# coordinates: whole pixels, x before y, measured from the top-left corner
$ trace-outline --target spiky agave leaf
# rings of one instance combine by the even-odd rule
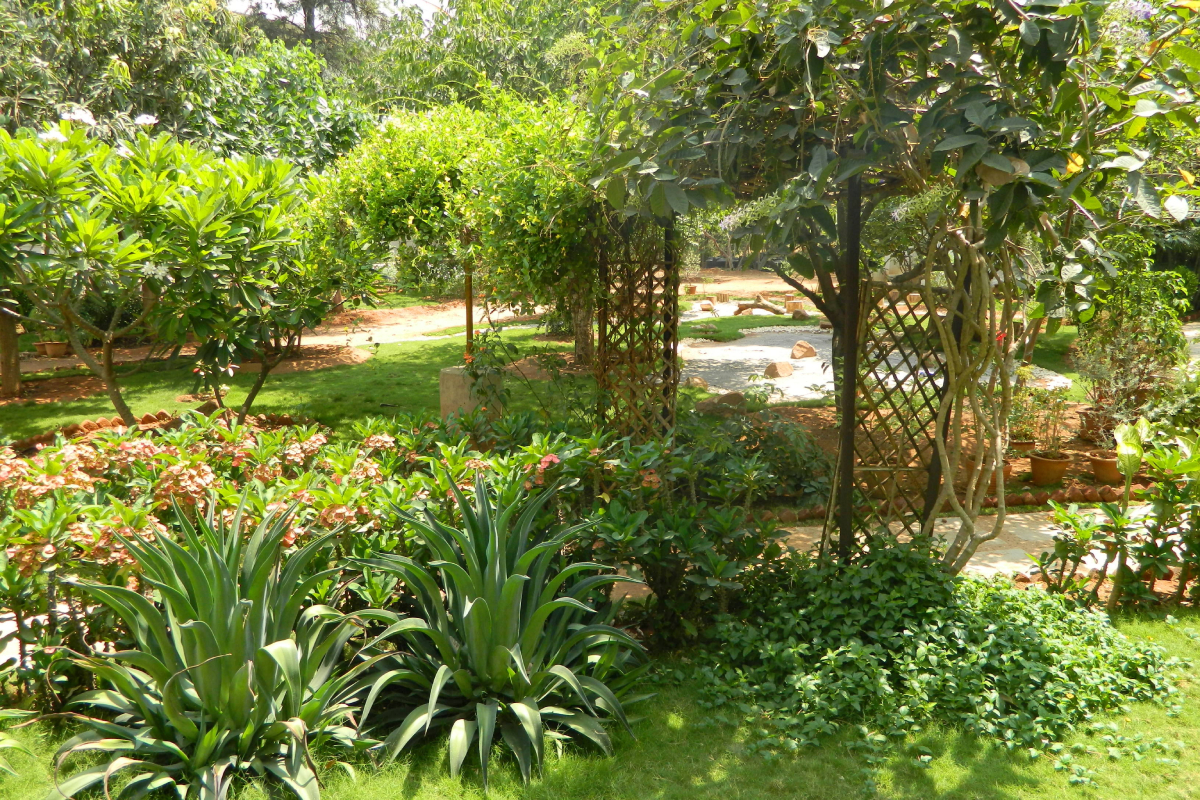
[[[140,539],[126,541],[146,583],[157,591],[156,603],[123,587],[76,584],[123,619],[138,648],[99,657],[79,656],[74,660],[108,688],[79,695],[70,705],[118,713],[119,723],[92,716],[75,717],[87,730],[61,747],[56,766],[75,754],[98,750],[112,755],[107,763],[56,782],[49,798],[63,800],[97,785],[107,785],[118,772],[134,773],[123,793],[136,797],[171,788],[192,800],[223,800],[234,777],[246,771],[272,776],[301,800],[319,800],[319,790],[308,754],[310,746],[326,741],[351,742],[355,731],[347,725],[359,697],[372,691],[382,676],[374,674],[386,656],[376,651],[377,638],[361,648],[352,665],[344,664],[344,649],[359,629],[356,620],[326,606],[306,605],[314,585],[338,571],[310,569],[331,535],[318,537],[285,558],[282,542],[291,525],[292,510],[268,514],[248,535],[243,529],[245,495],[229,522],[224,522],[210,501],[208,514],[194,523],[177,510],[182,544],[163,536],[152,542]],[[400,621],[394,613],[371,612],[371,619],[393,627]]]
[[[587,521],[564,529],[539,527],[539,516],[558,487],[533,495],[521,491],[513,502],[498,507],[496,491],[479,471],[472,500],[448,480],[463,523],[458,529],[445,523],[428,511],[420,518],[397,509],[435,558],[424,565],[413,558],[388,554],[358,561],[362,567],[393,574],[405,585],[417,605],[420,622],[395,630],[408,647],[394,656],[388,685],[367,701],[372,708],[388,707],[369,722],[365,712],[360,724],[391,730],[381,746],[390,758],[434,732],[448,727],[450,774],[457,776],[473,745],[477,747],[482,782],[486,792],[490,751],[497,734],[513,754],[526,782],[543,763],[545,736],[580,737],[611,753],[611,742],[604,723],[612,719],[628,730],[627,693],[644,670],[642,646],[627,633],[611,626],[611,612],[600,612],[587,603],[594,590],[606,584],[633,579],[598,573],[608,568],[591,562],[564,563],[564,551],[591,523]]]

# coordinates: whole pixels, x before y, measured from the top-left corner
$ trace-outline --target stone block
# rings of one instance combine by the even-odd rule
[[[781,378],[793,375],[793,369],[790,363],[786,362],[775,362],[768,365],[764,371],[765,378]]]
[[[486,403],[489,417],[502,415],[502,408],[494,398],[502,383],[502,376],[498,374],[484,376],[476,383],[463,366],[443,368],[439,373],[440,411],[443,417],[453,414],[467,413]]]
[[[795,359],[814,358],[818,355],[814,347],[805,341],[799,340],[794,344],[789,358]]]

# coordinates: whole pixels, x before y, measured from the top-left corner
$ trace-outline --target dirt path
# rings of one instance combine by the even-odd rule
[[[736,297],[746,297],[761,293],[792,293],[794,289],[773,273],[757,270],[702,269],[697,277],[683,278],[680,283],[686,285],[693,284],[697,286],[697,294],[702,296],[719,291],[731,294]]]
[[[418,306],[396,309],[354,309],[332,316],[314,331],[305,334],[304,339],[305,344],[330,344],[348,346],[361,346],[376,343],[391,343],[408,340],[447,328],[466,325],[465,303],[460,300],[434,305]],[[476,306],[475,311],[475,326],[486,326],[488,317],[483,308]],[[510,320],[516,317],[509,311],[493,311],[489,318],[494,321]]]

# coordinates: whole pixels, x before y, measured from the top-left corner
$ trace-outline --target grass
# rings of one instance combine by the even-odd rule
[[[1053,371],[1071,379],[1072,385],[1066,398],[1071,402],[1085,402],[1087,398],[1078,373],[1067,361],[1067,354],[1077,335],[1077,327],[1064,325],[1055,334],[1041,333],[1037,340],[1032,360],[1035,365]]]
[[[348,430],[353,423],[371,415],[439,409],[438,372],[445,367],[462,363],[462,341],[448,339],[428,342],[410,342],[380,345],[376,356],[361,364],[269,377],[253,408],[254,413],[288,413],[306,415],[337,430]],[[0,433],[16,440],[87,419],[115,416],[106,394],[79,400],[41,405],[28,404],[0,407]],[[136,415],[163,410],[174,413],[198,405],[194,402],[177,402],[176,397],[192,392],[194,378],[189,367],[168,371],[134,375],[123,381],[123,394]],[[237,375],[227,381],[231,388],[226,403],[238,405],[256,378],[253,374]],[[534,350],[533,330],[518,330],[503,334],[524,350]],[[395,408],[382,408],[380,403],[390,403]]]
[[[754,735],[752,728],[708,725],[696,685],[668,673],[656,688],[661,694],[641,709],[642,720],[633,724],[637,740],[618,734],[614,759],[573,746],[558,758],[548,744],[545,775],[526,788],[520,784],[515,767],[507,759],[492,769],[491,800],[844,800],[872,796],[865,786],[868,764],[849,736],[831,738],[819,747],[768,760],[747,752],[746,744]],[[1200,779],[1200,691],[1194,666],[1186,666],[1180,682],[1183,712],[1173,717],[1166,707],[1141,703],[1102,721],[1116,723],[1120,737],[1161,738],[1170,748],[1168,764],[1155,752],[1138,761],[1128,756],[1114,760],[1105,757],[1106,744],[1082,732],[1066,743],[1083,751],[1073,754],[1074,762],[1093,772],[1094,785],[1071,786],[1069,770],[1055,771],[1055,757],[1043,755],[1031,760],[1025,753],[1011,753],[997,743],[945,727],[933,727],[886,754],[875,775],[879,797],[918,800],[1048,800],[1052,798],[1170,800],[1196,797]],[[361,764],[356,782],[337,770],[326,771],[322,800],[476,800],[483,797],[474,768],[459,782],[447,778],[444,741],[438,740],[382,770]],[[43,800],[50,787],[52,751],[70,732],[39,725],[16,733],[35,749],[36,758],[18,753],[10,758],[21,777],[0,776],[0,796],[8,800]],[[1200,646],[1180,628],[1200,622],[1195,612],[1187,613],[1182,627],[1144,616],[1119,623],[1129,636],[1156,642],[1181,659],[1200,658]],[[230,800],[264,800],[282,795],[251,784],[234,793]],[[917,755],[932,755],[928,768],[918,766]]]
[[[381,345],[376,355],[362,364],[270,377],[254,406],[255,413],[288,413],[305,415],[339,430],[367,416],[439,408],[438,372],[445,367],[461,363],[462,343],[457,338]],[[39,405],[29,404],[0,407],[0,435],[19,439],[87,419],[115,416],[106,394],[79,400]],[[194,402],[177,402],[176,397],[192,392],[193,378],[189,365],[170,371],[144,372],[123,380],[124,395],[137,415],[162,410],[173,412],[196,406]],[[744,337],[744,330],[768,326],[813,327],[820,319],[798,321],[780,317],[748,316],[686,322],[680,325],[680,337],[700,337],[720,341],[732,341]],[[1040,336],[1033,363],[1063,374],[1075,381],[1069,399],[1084,400],[1077,373],[1066,365],[1064,357],[1075,336],[1075,328],[1064,326],[1057,334]],[[255,379],[249,374],[230,378],[230,404],[239,403]],[[524,348],[533,349],[535,328],[513,328],[503,334]],[[539,345],[538,349],[561,350],[563,345],[550,342]],[[441,334],[461,333],[462,328],[451,328]],[[823,406],[829,402],[817,400],[810,405]],[[71,373],[59,372],[46,374],[61,377]],[[380,403],[389,403],[396,408],[381,408]]]
[[[794,320],[789,317],[769,316],[715,317],[711,319],[695,320],[682,323],[679,328],[679,338],[701,338],[712,341],[723,342],[735,341],[744,337],[743,331],[763,327],[816,327],[822,318],[815,315],[806,320]]]

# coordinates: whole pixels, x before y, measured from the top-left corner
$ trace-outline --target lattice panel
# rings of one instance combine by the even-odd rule
[[[855,439],[856,530],[869,535],[882,529],[915,534],[922,528],[919,511],[924,504],[930,475],[929,465],[935,454],[936,420],[944,389],[945,358],[940,349],[937,330],[929,321],[929,313],[946,314],[945,309],[937,309],[933,291],[916,286],[903,287],[871,281],[862,285],[862,304],[860,312],[858,390]]]
[[[600,339],[595,372],[599,391],[601,420],[621,433],[642,441],[661,436],[674,425],[679,372],[678,361],[678,301],[679,279],[672,228],[637,220],[613,232],[600,248],[601,281],[606,288],[600,304]]]

